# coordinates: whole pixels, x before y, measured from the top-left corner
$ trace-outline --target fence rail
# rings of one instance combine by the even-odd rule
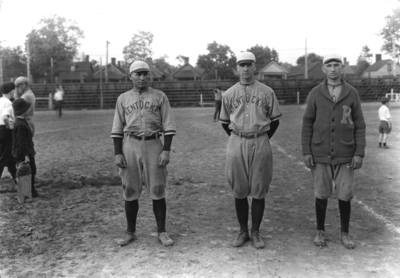
[[[68,109],[110,109],[115,107],[115,102],[120,94],[132,88],[132,83],[122,83],[69,83],[63,84],[65,95],[63,106]],[[172,106],[198,106],[200,102],[200,96],[201,94],[204,102],[210,102],[214,101],[214,97],[213,90],[217,83],[225,90],[235,84],[238,81],[160,81],[158,82],[152,82],[150,86],[165,92]],[[319,84],[322,80],[302,80],[267,80],[261,82],[273,88],[279,101],[286,104],[297,103],[298,99],[302,103],[304,103],[308,93],[314,87]],[[383,79],[351,79],[346,81],[358,90],[362,101],[375,101],[384,96],[393,88],[395,93],[400,93],[400,84],[399,80],[387,78]],[[32,84],[31,89],[39,99],[37,106],[38,109],[48,109],[50,103],[45,100],[50,94],[54,94],[56,88],[54,84]]]

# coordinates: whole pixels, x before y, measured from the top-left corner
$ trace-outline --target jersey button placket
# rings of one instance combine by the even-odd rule
[[[245,89],[245,105],[244,109],[245,113],[244,124],[244,130],[250,130],[250,112],[249,105],[250,99],[249,86],[246,86]]]

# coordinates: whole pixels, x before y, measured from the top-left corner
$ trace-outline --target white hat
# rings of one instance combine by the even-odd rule
[[[241,62],[246,61],[250,61],[254,62],[256,61],[255,56],[253,53],[249,52],[240,52],[237,56],[237,62],[235,63],[239,64]]]
[[[145,71],[149,72],[150,71],[149,66],[146,62],[140,61],[136,61],[132,63],[130,67],[129,74],[133,72],[140,72]]]
[[[22,84],[28,84],[29,82],[27,78],[22,76],[23,77],[18,77],[14,82],[15,86],[17,87]]]
[[[338,62],[343,63],[342,61],[342,57],[340,55],[336,54],[331,54],[324,56],[323,63],[324,64],[329,62],[333,60]]]

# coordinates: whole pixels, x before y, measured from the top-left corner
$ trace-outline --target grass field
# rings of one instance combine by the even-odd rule
[[[15,198],[16,194],[9,191],[11,181],[7,175],[1,179],[0,190],[0,277],[244,277],[400,277],[400,107],[392,107],[393,130],[388,139],[389,150],[377,149],[378,131],[377,111],[380,103],[363,104],[367,127],[367,148],[363,168],[355,173],[356,198],[352,202],[351,234],[357,248],[348,251],[340,244],[339,235],[340,223],[336,200],[330,200],[326,219],[327,247],[317,248],[312,243],[315,231],[314,200],[310,173],[303,167],[300,140],[300,135],[303,107],[294,105],[283,106],[281,124],[271,142],[274,155],[274,177],[267,198],[264,220],[261,227],[261,234],[267,244],[265,249],[257,250],[249,243],[238,249],[230,246],[238,230],[232,195],[224,177],[227,136],[219,124],[212,121],[213,108],[181,108],[173,110],[178,127],[168,168],[169,173],[167,230],[176,243],[167,249],[157,242],[155,222],[148,194],[142,194],[138,220],[138,241],[122,248],[116,245],[117,238],[122,236],[126,226],[120,181],[113,160],[113,148],[110,134],[114,110],[66,111],[61,119],[52,111],[38,111],[34,118],[37,131],[34,140],[37,154],[38,182],[37,189],[42,196],[30,203],[19,205]]]

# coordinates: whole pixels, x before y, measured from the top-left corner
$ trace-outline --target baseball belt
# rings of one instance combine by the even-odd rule
[[[151,140],[159,138],[160,136],[159,134],[155,134],[148,136],[139,136],[128,133],[127,132],[127,136],[130,136],[128,137],[133,138],[137,140]]]
[[[259,137],[267,134],[268,131],[266,131],[259,133],[244,133],[238,132],[234,130],[232,130],[232,133],[236,135],[241,138],[250,139]]]

